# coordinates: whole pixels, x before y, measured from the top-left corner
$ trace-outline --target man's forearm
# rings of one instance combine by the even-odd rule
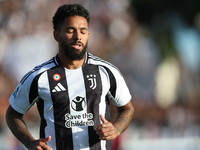
[[[117,129],[120,134],[124,132],[128,127],[132,120],[134,113],[134,109],[130,101],[127,105],[126,103],[126,106],[122,108],[118,108],[119,112],[118,110],[118,115],[115,123],[114,124],[115,128]]]
[[[7,111],[6,117],[6,121],[8,126],[16,138],[23,144],[28,148],[31,146],[32,142],[33,141],[35,140],[28,130],[25,123],[22,118],[18,115],[13,114],[12,111],[13,111],[12,108],[9,108]]]

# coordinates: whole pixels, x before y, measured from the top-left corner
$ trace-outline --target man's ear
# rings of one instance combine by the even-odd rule
[[[58,42],[60,42],[59,31],[55,30],[54,29],[53,36],[54,34],[54,39]]]

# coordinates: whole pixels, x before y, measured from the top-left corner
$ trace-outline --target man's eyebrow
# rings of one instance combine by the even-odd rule
[[[66,29],[74,29],[75,31],[76,28],[69,26],[70,27],[66,27]],[[85,27],[81,27],[80,30],[87,30],[89,29]]]
[[[87,30],[89,29],[85,27],[83,27],[79,29],[83,30]]]
[[[66,29],[76,29],[73,27],[66,27]]]

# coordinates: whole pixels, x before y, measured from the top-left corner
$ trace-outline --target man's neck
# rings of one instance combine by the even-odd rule
[[[80,68],[83,64],[85,60],[85,55],[83,59],[79,60],[72,60],[67,57],[64,55],[60,53],[58,53],[58,58],[61,65],[66,68],[69,69],[73,70],[76,69]]]

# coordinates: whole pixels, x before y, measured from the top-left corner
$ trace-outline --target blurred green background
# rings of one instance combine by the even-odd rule
[[[135,114],[132,122],[130,126],[117,140],[118,148],[112,148],[115,150],[200,150],[200,40],[200,0],[84,0],[33,0],[0,0],[0,150],[24,150],[24,148],[13,136],[8,129],[5,122],[5,112],[9,104],[8,100],[13,91],[23,75],[37,65],[53,57],[57,52],[57,44],[53,38],[53,34],[52,17],[59,6],[66,3],[80,3],[90,11],[91,16],[91,20],[89,28],[90,32],[88,51],[116,65],[122,72],[133,97],[132,102],[135,108]],[[25,117],[30,132],[37,138],[39,133],[39,117],[35,105]]]

